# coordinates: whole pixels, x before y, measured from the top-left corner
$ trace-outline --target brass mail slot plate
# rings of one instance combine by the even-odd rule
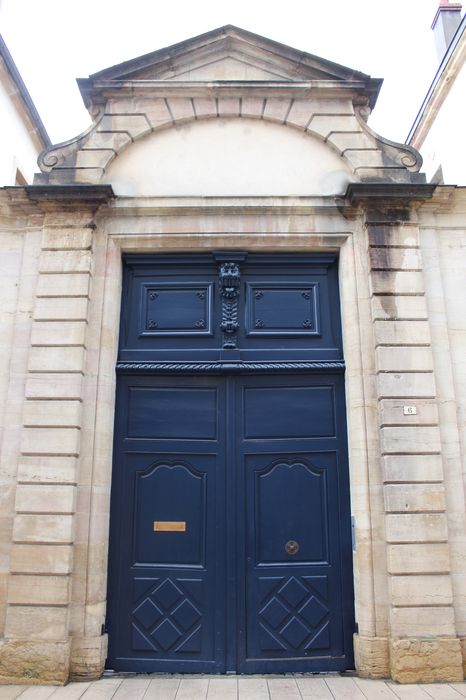
[[[153,530],[156,532],[186,532],[186,521],[154,521],[153,526]]]

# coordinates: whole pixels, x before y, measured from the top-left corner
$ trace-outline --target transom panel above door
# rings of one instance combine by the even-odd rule
[[[282,256],[225,252],[185,257],[163,256],[148,259],[138,256],[128,256],[125,260],[119,363],[128,365],[149,362],[153,369],[169,369],[171,363],[179,363],[178,371],[183,371],[182,362],[197,370],[203,362],[230,363],[224,371],[245,368],[243,363],[294,362],[342,362],[342,355],[336,259],[334,255]],[[260,371],[260,364],[253,369]]]

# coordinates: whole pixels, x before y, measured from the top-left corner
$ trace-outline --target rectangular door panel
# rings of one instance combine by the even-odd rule
[[[217,436],[217,430],[218,392],[216,388],[184,387],[142,387],[138,386],[129,388],[129,396],[127,436],[131,438],[141,438],[171,440],[176,439],[214,440]]]
[[[253,562],[258,568],[271,564],[296,565],[297,563],[328,564],[329,556],[327,504],[329,498],[328,480],[331,488],[333,475],[328,473],[328,460],[317,454],[297,454],[289,452],[282,455],[275,454],[245,455],[246,487],[246,496],[250,498],[248,516],[254,528],[255,536]],[[288,542],[296,542],[299,538],[298,546],[291,546],[291,554],[286,548]]]
[[[159,567],[181,565],[205,568],[207,536],[207,501],[208,490],[215,490],[215,470],[216,456],[204,454],[181,454],[176,458],[172,455],[158,455],[145,456],[144,461],[150,463],[146,469],[134,469],[134,491],[132,567],[154,566]]]
[[[244,439],[278,439],[322,437],[335,436],[334,411],[334,386],[315,386],[303,380],[303,384],[296,386],[265,386],[245,388],[244,397]]]

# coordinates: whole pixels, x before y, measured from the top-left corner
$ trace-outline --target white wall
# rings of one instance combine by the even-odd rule
[[[28,183],[32,182],[34,173],[38,171],[37,158],[39,151],[24,122],[22,116],[17,109],[10,91],[15,89],[0,60],[0,119],[1,123],[0,136],[0,186],[14,185],[17,167]]]
[[[345,161],[327,146],[314,137],[291,128],[256,120],[227,118],[195,122],[154,133],[129,146],[110,165],[102,182],[112,184],[116,195],[141,196],[211,196],[324,195],[343,194],[351,176]]]
[[[421,149],[421,154],[424,160],[423,171],[427,176],[429,182],[441,164],[445,184],[466,185],[466,170],[465,166],[466,150],[466,141],[464,124],[466,119],[466,65],[464,65],[461,72],[457,77],[435,120],[427,137]]]

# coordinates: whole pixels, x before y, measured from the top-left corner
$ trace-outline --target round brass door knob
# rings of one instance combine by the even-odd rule
[[[292,540],[289,540],[285,545],[285,551],[290,555],[296,555],[299,550],[299,545],[296,541]]]

